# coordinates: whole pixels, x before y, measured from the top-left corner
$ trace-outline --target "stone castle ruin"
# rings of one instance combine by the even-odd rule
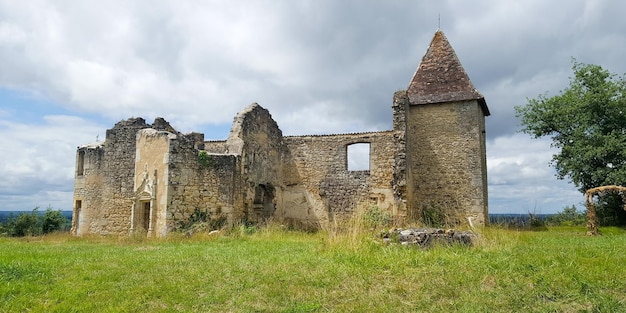
[[[326,135],[283,136],[282,132],[267,110],[255,103],[236,114],[228,139],[221,141],[205,141],[202,133],[181,134],[161,117],[149,125],[143,118],[133,118],[119,122],[106,132],[106,141],[81,146],[77,148],[72,234],[126,234],[137,231],[147,231],[148,236],[164,236],[197,212],[223,218],[230,224],[243,220],[254,222],[270,218],[299,227],[310,228],[323,227],[336,219],[349,216],[360,210],[374,207],[408,220],[419,219],[426,210],[451,215],[459,221],[480,225],[488,223],[485,130],[485,117],[490,114],[484,98],[474,87],[443,32],[437,31],[406,91],[397,91],[393,97],[393,129],[387,131]],[[356,144],[369,146],[369,169],[355,171],[348,168],[348,148]]]

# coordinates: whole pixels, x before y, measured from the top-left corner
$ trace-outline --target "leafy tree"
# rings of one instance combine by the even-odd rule
[[[556,169],[558,179],[568,178],[583,192],[590,188],[606,185],[626,185],[626,78],[609,72],[600,66],[573,61],[574,76],[570,78],[570,85],[555,96],[540,95],[534,99],[529,99],[527,105],[515,107],[517,117],[521,118],[522,131],[536,138],[551,137],[553,146],[560,150],[553,157],[552,164]],[[618,214],[623,213],[622,207],[609,199],[601,199],[600,205]]]
[[[40,223],[38,210],[36,207],[32,212],[28,213],[21,213],[14,219],[8,222],[12,229],[11,236],[21,237],[24,236],[36,236],[41,234],[41,225]]]
[[[68,219],[62,214],[61,210],[52,210],[51,208],[47,208],[45,212],[42,217],[42,232],[45,234],[53,232],[62,230],[63,226],[68,222]]]

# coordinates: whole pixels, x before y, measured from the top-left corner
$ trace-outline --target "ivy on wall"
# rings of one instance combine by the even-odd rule
[[[198,160],[200,164],[204,167],[210,167],[211,165],[210,158],[207,152],[205,151],[200,151],[198,155]]]

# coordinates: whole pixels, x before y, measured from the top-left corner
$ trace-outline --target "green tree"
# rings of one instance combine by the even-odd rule
[[[563,207],[563,211],[558,212],[557,214],[549,215],[546,219],[546,223],[549,225],[559,226],[586,225],[587,221],[586,213],[578,211],[574,205]]]
[[[68,219],[62,214],[61,210],[52,210],[51,208],[47,208],[45,212],[42,217],[42,232],[45,234],[54,232],[62,230],[63,226],[68,222]]]
[[[16,218],[9,221],[9,224],[12,231],[11,231],[10,235],[15,237],[30,236],[34,236],[41,235],[42,231],[38,210],[36,207],[32,212],[28,213],[20,213]]]
[[[606,185],[624,185],[626,181],[626,78],[609,72],[600,66],[573,61],[574,76],[570,78],[570,85],[555,96],[540,95],[534,99],[528,99],[527,105],[515,107],[517,117],[521,118],[522,131],[536,138],[547,137],[552,138],[552,146],[560,150],[553,157],[552,164],[555,168],[559,179],[569,178],[581,192],[594,187]],[[606,199],[600,199],[599,203],[618,214],[624,213],[620,205]]]

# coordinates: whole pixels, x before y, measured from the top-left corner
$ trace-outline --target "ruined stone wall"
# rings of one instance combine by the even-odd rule
[[[101,217],[102,197],[103,172],[102,171],[104,151],[101,143],[86,145],[78,148],[76,155],[76,168],[74,184],[74,197],[72,223],[71,233],[79,235],[89,233],[90,229],[90,224],[96,223],[97,219]]]
[[[119,122],[111,129],[107,130],[106,135],[106,140],[104,145],[102,205],[99,209],[103,218],[97,219],[97,224],[92,232],[104,234],[124,234],[128,233],[130,226],[131,209],[133,204],[135,168],[136,135],[138,130],[149,127],[142,118],[134,118]]]
[[[204,151],[205,149],[208,153],[221,154],[226,154],[228,150],[228,148],[226,144],[226,140],[221,140],[223,141],[205,141],[204,144]]]
[[[117,123],[112,129],[107,130],[106,139],[103,143],[99,144],[92,154],[90,145],[78,149],[77,158],[77,164],[81,163],[80,157],[81,151],[85,151],[85,172],[82,178],[77,176],[77,188],[75,188],[75,201],[81,201],[81,209],[75,213],[79,216],[75,229],[80,233],[118,234],[127,233],[130,227],[130,219],[132,203],[135,172],[135,154],[136,134],[138,130],[149,127],[142,118],[134,118]]]
[[[283,193],[288,187],[298,183],[299,179],[288,150],[283,140],[282,132],[267,110],[254,103],[238,114],[234,121],[227,143],[227,152],[241,156],[241,189],[243,197],[243,215],[246,220],[257,221],[277,216],[276,211],[283,212],[289,208],[284,208]]]
[[[201,212],[207,213],[213,220],[224,218],[228,223],[232,223],[242,217],[241,182],[240,172],[241,164],[240,156],[207,153],[204,161],[200,162],[199,155],[203,150],[196,149],[193,142],[182,134],[174,139],[170,140],[170,149],[168,153],[168,161],[169,180],[168,191],[169,195],[168,199],[165,228],[169,232],[179,227],[181,222],[187,222],[196,209]]]
[[[392,186],[394,159],[396,147],[393,139],[394,131],[381,132],[318,136],[291,136],[284,139],[290,151],[301,180],[301,185],[305,190],[310,212],[322,224],[335,217],[351,214],[358,208],[367,208],[373,205],[396,214],[404,214],[397,211],[398,207],[394,195]],[[349,171],[347,165],[347,146],[357,143],[370,143],[370,171]]]
[[[73,227],[73,233],[78,234],[94,233],[103,234],[126,234],[130,231],[133,206],[136,200],[136,180],[136,148],[138,131],[147,128],[151,128],[161,131],[176,132],[166,121],[158,117],[152,125],[147,124],[143,118],[132,118],[116,123],[112,129],[107,130],[105,142],[79,147],[77,153],[77,170],[75,182],[74,201],[74,215],[76,223]],[[192,145],[200,145],[202,140],[192,134]],[[84,175],[78,175],[78,169],[83,164]],[[80,209],[76,208],[78,200],[80,204]]]
[[[409,212],[417,218],[422,209],[437,210],[446,214],[451,218],[463,223],[470,216],[475,224],[483,224],[487,220],[487,194],[485,144],[485,127],[483,111],[477,101],[467,101],[465,102],[442,103],[426,105],[412,105],[408,107],[406,146],[407,144],[408,184],[407,197]]]
[[[330,135],[294,136],[285,137],[267,110],[256,104],[251,105],[237,115],[227,141],[205,141],[201,133],[181,134],[159,117],[149,126],[141,117],[120,122],[108,131],[105,142],[78,148],[75,187],[74,233],[124,234],[142,227],[151,235],[162,236],[186,222],[195,211],[203,212],[215,219],[225,218],[229,224],[240,220],[261,221],[270,218],[305,228],[322,228],[334,219],[352,216],[356,211],[374,207],[387,211],[398,217],[409,216],[415,218],[426,208],[454,215],[459,220],[471,217],[476,224],[483,224],[487,219],[487,194],[484,113],[477,101],[420,105],[410,105],[406,92],[396,92],[393,104],[393,131]],[[359,143],[369,143],[369,170],[348,170],[348,146]]]
[[[393,115],[393,140],[395,144],[395,149],[392,184],[394,194],[400,205],[402,210],[406,210],[407,184],[408,178],[407,165],[406,144],[407,112],[409,104],[409,100],[406,91],[398,91],[394,94],[392,107]]]

